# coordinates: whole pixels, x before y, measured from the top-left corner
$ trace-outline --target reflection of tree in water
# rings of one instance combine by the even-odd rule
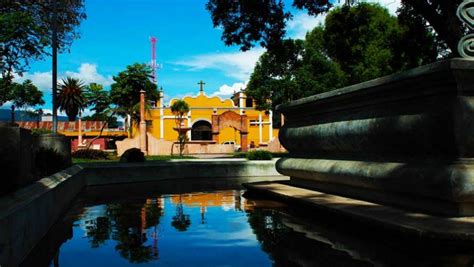
[[[87,222],[86,231],[92,247],[97,247],[101,245],[107,240],[111,238],[117,242],[116,249],[121,256],[133,263],[147,262],[158,258],[157,248],[150,245],[145,245],[148,239],[145,229],[158,225],[162,214],[162,209],[159,205],[155,204],[150,205],[142,203],[119,203],[117,204],[108,204],[106,211],[107,217],[98,217]]]
[[[85,221],[87,235],[92,248],[96,248],[105,243],[106,240],[110,239],[111,228],[111,224],[109,218],[107,217],[97,217],[97,218]]]
[[[182,202],[182,197],[180,194],[179,198],[179,202],[176,207],[176,214],[177,215],[173,216],[171,225],[176,229],[179,231],[186,231],[191,224],[191,219],[190,221],[189,215],[184,214],[184,212]]]
[[[274,266],[364,266],[367,264],[353,259],[345,253],[333,249],[328,245],[306,237],[305,235],[294,231],[283,223],[283,216],[279,211],[271,210],[255,209],[251,211],[247,211],[248,220],[261,246],[262,250],[266,252],[274,262]]]

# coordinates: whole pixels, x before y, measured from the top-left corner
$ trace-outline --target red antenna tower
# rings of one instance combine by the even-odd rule
[[[156,85],[157,83],[157,76],[156,72],[157,68],[156,59],[156,43],[157,39],[154,37],[150,37],[152,53],[152,60],[151,62],[152,72],[153,81]]]

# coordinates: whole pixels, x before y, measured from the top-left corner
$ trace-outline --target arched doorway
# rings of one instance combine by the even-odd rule
[[[212,128],[211,123],[208,122],[203,120],[201,120],[194,123],[191,130],[191,140],[193,141],[202,140],[206,140],[211,141],[212,139]]]
[[[243,114],[241,115],[229,110],[219,115],[215,111],[212,117],[212,139],[217,143],[219,143],[219,134],[221,130],[227,127],[231,127],[240,132],[241,151],[248,151],[247,142],[247,137],[248,133],[247,124],[247,115]]]

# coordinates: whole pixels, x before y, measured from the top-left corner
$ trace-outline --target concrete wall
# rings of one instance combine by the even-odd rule
[[[58,218],[65,210],[73,199],[82,189],[85,183],[83,178],[75,175],[83,168],[79,166],[73,166],[73,167],[40,180],[11,194],[0,198],[0,266],[17,266],[23,259],[43,237]]]
[[[279,134],[280,141],[290,153],[290,158],[280,160],[277,167],[282,174],[291,176],[294,184],[343,195],[373,201],[384,202],[425,211],[450,215],[474,215],[474,129],[474,61],[459,59],[451,59],[333,91],[301,99],[278,107],[285,117],[286,122]],[[443,203],[439,205],[424,205],[431,202]]]
[[[204,178],[245,177],[273,177],[277,180],[283,177],[275,170],[275,164],[276,160],[260,161],[249,161],[241,159],[230,159],[226,160],[183,160],[160,162],[160,161],[140,163],[129,163],[85,164],[85,170],[79,174],[86,179],[87,185],[94,185],[124,183],[131,183],[173,179]]]
[[[0,127],[0,168],[2,173],[0,176],[1,187],[0,185],[0,196],[33,182],[35,178],[34,171],[34,160],[33,145],[30,131],[16,126],[2,125]]]
[[[183,153],[186,155],[193,154],[225,154],[234,152],[234,145],[212,144],[208,144],[192,143],[186,143]],[[176,142],[173,146],[174,142],[155,138],[151,133],[147,133],[147,143],[148,155],[169,155],[173,154],[175,155],[179,154],[179,146]],[[117,149],[117,155],[121,156],[125,151],[131,148],[138,148],[139,142],[138,135],[132,139],[128,138],[121,141],[116,141]]]

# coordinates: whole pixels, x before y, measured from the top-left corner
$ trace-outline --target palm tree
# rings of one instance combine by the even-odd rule
[[[65,111],[68,117],[69,121],[75,121],[76,117],[80,110],[83,110],[86,104],[86,101],[84,95],[84,91],[85,87],[84,83],[80,80],[72,77],[67,77],[66,79],[62,79],[62,81],[59,85],[58,104],[60,111]]]
[[[187,140],[186,132],[187,131],[182,129],[183,127],[183,121],[189,111],[189,105],[183,100],[176,100],[171,106],[171,110],[174,115],[175,115],[176,129],[178,133],[179,153],[181,157],[183,154],[185,144]]]

